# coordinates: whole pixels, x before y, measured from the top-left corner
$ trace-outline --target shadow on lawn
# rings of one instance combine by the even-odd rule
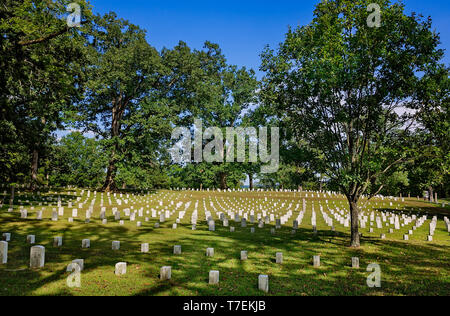
[[[405,256],[405,242],[363,240],[364,245],[377,246],[377,251],[369,252],[362,249],[352,249],[344,246],[349,236],[337,237],[330,242],[328,236],[312,238],[308,232],[300,232],[297,236],[280,241],[275,248],[283,253],[285,262],[273,274],[275,251],[263,257],[252,257],[252,255],[262,250],[258,244],[236,233],[229,248],[220,248],[221,257],[210,260],[210,265],[205,263],[205,257],[198,252],[198,260],[183,262],[181,270],[177,270],[176,280],[165,282],[136,294],[137,295],[158,295],[171,290],[172,287],[180,287],[200,295],[229,295],[233,296],[248,295],[264,295],[257,288],[258,274],[268,274],[270,279],[270,295],[433,295],[450,295],[450,281],[437,278],[430,278],[429,269],[440,269],[444,274],[449,272],[448,257],[448,248],[441,246],[414,246],[414,250]],[[229,278],[236,277],[232,284],[236,290],[215,291],[200,285],[207,283],[208,270],[220,269],[220,282],[227,282]],[[378,263],[381,267],[382,273],[390,277],[382,279],[382,289],[369,289],[366,284],[366,279],[369,274],[365,269],[369,263]],[[249,251],[249,258],[254,266],[261,267],[259,272],[247,271],[245,262],[240,262],[239,269],[226,267],[226,262],[231,259],[238,260],[241,249]],[[196,239],[183,240],[183,248],[215,247],[218,243],[210,242],[199,245]],[[352,256],[358,256],[361,261],[361,270],[352,270],[350,265]],[[312,256],[321,254],[322,266],[319,268],[312,268]],[[339,257],[326,250],[329,243],[341,247]],[[289,257],[293,252],[302,252],[302,257],[299,261]],[[188,271],[201,270],[200,276],[193,275]],[[298,240],[307,241],[299,247]],[[446,253],[447,259],[438,259]],[[341,276],[336,271],[345,271]]]
[[[135,295],[159,295],[170,290],[174,287],[180,287],[200,295],[263,295],[257,289],[258,274],[269,274],[271,287],[270,295],[429,295],[450,295],[450,285],[448,280],[430,277],[430,269],[439,269],[445,274],[449,272],[448,257],[448,247],[437,245],[424,246],[414,245],[406,254],[405,249],[408,245],[403,242],[383,241],[372,239],[364,239],[362,249],[353,249],[346,246],[350,236],[342,233],[334,238],[321,231],[315,237],[310,231],[300,229],[295,237],[285,232],[275,236],[275,241],[271,241],[270,254],[264,247],[264,241],[268,237],[231,233],[220,229],[213,233],[233,241],[227,247],[220,247],[220,242],[212,240],[199,244],[197,239],[189,238],[183,240],[183,249],[190,251],[197,248],[197,258],[168,262],[178,274],[171,282],[160,282],[155,286]],[[230,289],[224,292],[212,291],[210,286],[206,288],[201,284],[206,284],[209,269],[220,269],[221,282],[227,282],[229,277],[237,277],[233,284],[236,290]],[[370,273],[364,270],[369,263],[379,263],[383,273],[390,276],[382,280],[382,289],[369,289],[366,284],[366,278]],[[259,272],[247,271],[246,262],[239,261],[239,255],[241,250],[247,250],[254,266],[261,267]],[[202,253],[206,247],[219,247],[220,256],[207,260]],[[273,248],[284,253],[286,261],[279,267],[273,263],[275,252]],[[358,256],[361,261],[361,270],[352,270],[350,264],[352,256]],[[312,256],[321,254],[322,266],[316,269],[312,267]],[[238,260],[240,269],[226,267],[229,260]],[[299,261],[291,258],[290,253],[302,253],[302,257]],[[339,248],[340,254],[336,255],[334,249],[327,249],[331,244]],[[365,247],[376,247],[376,251],[366,251]],[[191,270],[201,271],[200,275],[192,275]],[[345,271],[344,275],[335,274],[336,271]],[[264,256],[253,256],[259,252],[263,252]],[[279,272],[269,272],[279,268]]]
[[[256,233],[250,234],[251,223],[247,228],[236,227],[234,234],[217,222],[215,233],[208,231],[205,221],[198,224],[198,231],[190,231],[191,225],[180,224],[176,232],[169,231],[170,221],[158,229],[147,227],[131,230],[129,226],[103,225],[97,220],[81,226],[80,221],[60,227],[54,227],[53,223],[29,220],[32,227],[22,228],[20,217],[7,215],[0,218],[0,227],[5,224],[12,225],[7,228],[13,233],[8,255],[11,263],[0,269],[0,282],[2,288],[9,288],[5,294],[0,290],[0,295],[32,295],[37,290],[46,285],[66,278],[65,266],[73,260],[79,258],[85,259],[85,272],[93,271],[101,267],[109,267],[112,272],[117,262],[124,261],[131,265],[146,266],[144,277],[152,280],[147,289],[136,291],[133,295],[159,295],[189,293],[200,295],[229,295],[233,296],[250,295],[265,295],[257,289],[258,274],[269,274],[271,295],[450,295],[449,277],[441,279],[440,275],[450,275],[450,250],[447,246],[433,243],[420,245],[405,242],[363,237],[361,249],[348,248],[350,237],[346,232],[333,233],[328,230],[319,230],[316,236],[310,229],[299,228],[294,236],[290,228],[284,227],[274,235],[270,234],[271,224],[261,229],[256,228]],[[32,270],[28,269],[30,245],[25,243],[27,234],[36,234],[38,244],[46,247],[46,267],[42,270]],[[378,263],[382,270],[382,289],[369,289],[365,280],[370,273],[365,271],[369,263]],[[166,265],[173,266],[173,279],[167,282],[157,281],[159,268]],[[217,287],[207,285],[208,271],[216,269],[220,271],[220,283]],[[350,267],[351,257],[360,257],[361,269],[355,270]],[[140,244],[145,241],[150,243],[150,254],[140,254]],[[63,236],[63,247],[53,248],[52,239],[56,236]],[[273,259],[278,251],[283,252],[284,260],[282,265],[274,264]],[[81,249],[81,241],[84,237],[91,239],[92,249]],[[321,268],[312,268],[313,255],[321,255]],[[171,254],[175,244],[182,245],[183,253],[180,257]],[[112,240],[121,240],[120,252],[110,250]],[[205,258],[206,247],[215,247],[215,257]],[[249,254],[248,261],[240,261],[240,250],[246,250]],[[57,295],[74,295],[69,288],[57,291]],[[25,269],[16,273],[6,270]],[[109,222],[113,221],[113,217],[108,217]]]

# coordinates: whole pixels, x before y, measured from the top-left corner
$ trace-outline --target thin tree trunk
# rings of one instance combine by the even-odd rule
[[[251,191],[253,188],[253,184],[254,186],[253,181],[253,174],[249,173],[248,176],[249,174],[249,185]]]
[[[10,207],[13,207],[15,194],[15,186],[13,186],[15,185],[11,186],[11,192],[10,203]]]
[[[358,203],[358,199],[354,197],[347,197],[349,204],[350,208],[351,220],[351,247],[356,247],[354,248],[360,247],[360,241],[359,226],[358,217],[359,213],[359,209],[357,203]]]
[[[117,171],[114,158],[112,158],[109,163],[107,171],[106,179],[102,189],[102,191],[109,192],[113,192],[117,191],[117,187],[114,178],[115,180],[116,171]]]
[[[30,187],[31,191],[35,191],[36,190],[37,182],[38,164],[39,160],[39,154],[37,150],[38,149],[34,149],[32,155],[31,174],[31,180]]]
[[[115,105],[112,110],[111,135],[114,139],[114,147],[112,151],[108,166],[106,178],[105,182],[103,186],[102,191],[111,192],[119,191],[115,182],[115,178],[117,171],[116,162],[117,164],[117,158],[116,156],[119,152],[119,148],[118,139],[120,136],[120,130],[121,126],[120,121],[122,117],[123,111],[120,106],[122,100],[120,96],[119,99],[115,100],[114,103]]]
[[[227,174],[225,173],[220,173],[220,182],[221,190],[226,190],[227,188]]]

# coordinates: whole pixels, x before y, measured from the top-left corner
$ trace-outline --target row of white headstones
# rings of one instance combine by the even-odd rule
[[[215,198],[215,201],[210,200],[209,207],[213,209],[220,220],[225,221],[224,226],[228,226],[228,219],[224,218],[225,213],[237,222],[242,222],[242,226],[246,228],[246,221],[250,218],[252,224],[255,220],[255,208],[257,212],[258,227],[263,227],[264,223],[269,224],[275,222],[277,229],[286,223],[299,208],[299,202],[293,210],[293,203],[279,202],[266,196],[264,202],[272,201],[273,205],[263,205],[248,199],[236,198],[228,200]],[[165,222],[185,204],[185,211],[178,211],[177,224],[182,220],[191,203],[178,202],[175,206],[174,200],[178,197],[186,198],[188,194],[178,194],[166,193],[158,198],[159,205],[151,209],[152,218],[160,217],[160,222]],[[416,215],[408,216],[401,214],[402,225],[398,215],[390,212],[381,212],[381,217],[386,226],[393,225],[396,230],[415,221],[415,225],[403,236],[406,241],[414,230],[422,226],[427,219],[425,215],[416,219]],[[334,231],[333,216],[343,227],[349,227],[350,215],[347,210],[342,210],[332,201],[329,206],[328,200],[324,200],[328,211],[324,211],[321,202],[319,202],[320,211],[326,224]],[[123,209],[126,216],[132,221],[136,221],[136,216],[143,217],[144,207],[136,211],[132,207]],[[57,205],[58,211],[54,208],[52,214],[52,220],[57,221],[59,216],[64,216],[64,209],[61,198],[58,197]],[[131,196],[127,194],[124,204],[132,203],[155,202],[148,198]],[[303,199],[302,208],[293,224],[293,228],[297,229],[302,222],[306,209],[306,200]],[[207,208],[205,197],[202,205],[210,228],[214,226],[212,222],[212,214]],[[95,197],[91,200],[89,208],[86,212],[86,220],[89,221],[94,211]],[[190,222],[196,226],[198,217],[198,201],[197,199]],[[435,216],[430,223],[430,233],[427,240],[432,240],[436,226],[437,219]],[[120,212],[117,207],[112,207],[112,214],[123,226],[124,222],[120,220]],[[361,228],[365,228],[368,218],[362,211],[359,218]],[[100,219],[106,224],[106,209],[101,201]],[[311,223],[315,232],[317,223],[313,202]],[[72,216],[68,221],[73,223],[73,218],[78,217],[78,209],[72,209]],[[86,200],[78,205],[81,209],[89,202],[90,191],[88,191]],[[20,206],[21,218],[27,218],[27,210]],[[376,221],[377,228],[381,229],[384,225],[378,215]],[[36,218],[41,220],[43,211],[37,211]],[[370,224],[373,225],[374,217],[373,210],[370,214]],[[310,195],[320,197],[321,193],[305,193],[306,196]],[[323,193],[322,197],[329,197],[336,193]],[[116,199],[116,205],[122,205],[122,200]],[[448,218],[444,218],[445,222],[449,231]],[[68,201],[68,208],[72,207],[72,201]],[[386,223],[386,216],[390,216],[389,223]],[[280,212],[284,215],[276,219]],[[137,226],[141,226],[143,222],[137,222]],[[398,198],[389,198],[395,202]],[[385,238],[385,234],[381,234],[381,238]],[[164,207],[166,201],[171,201]],[[393,233],[392,227],[388,233]],[[282,209],[288,210],[283,214]],[[77,202],[82,198],[77,197]],[[394,206],[391,200],[390,206]],[[163,210],[157,210],[160,206]],[[168,208],[174,208],[170,212]],[[176,229],[176,223],[172,226]],[[372,226],[369,232],[373,232]],[[327,215],[329,211],[332,216]],[[98,193],[94,192],[94,197]],[[114,194],[114,199],[118,195]],[[120,193],[120,198],[124,197]],[[146,216],[146,221],[150,220]],[[147,210],[146,214],[151,213]],[[378,205],[377,201],[374,206]],[[8,211],[12,211],[11,207]]]
[[[277,209],[277,202],[269,211],[270,217],[265,209],[260,213],[256,213],[260,228],[263,216],[265,221],[269,223],[274,221],[275,212],[285,208],[290,209],[280,219],[276,219],[276,225],[279,229],[292,215],[293,202],[288,205],[282,202]],[[42,246],[32,246],[30,254],[30,267],[35,268],[40,268],[44,266],[45,258],[45,248]],[[241,222],[242,227],[246,227],[246,221],[250,212],[250,222],[254,223],[254,217],[255,213],[253,211],[245,212],[241,209],[235,213],[232,211],[227,211],[228,216],[233,217],[236,222]],[[346,211],[336,207],[336,209],[328,208],[327,209],[335,219],[345,226],[348,225],[348,221],[349,215]],[[7,243],[10,239],[10,233],[4,233],[0,248],[0,262],[7,263]],[[411,221],[416,220],[415,228],[421,227],[426,219],[426,215],[417,219],[414,214],[411,218],[402,213],[401,219],[405,222],[401,225],[408,225]],[[399,216],[392,213],[382,213],[383,222],[387,222],[387,216],[389,216],[390,224],[395,226],[396,229],[400,229],[400,223]],[[157,212],[160,216],[160,221],[164,222],[166,218],[170,218],[176,211],[158,211],[152,208],[152,217],[156,217]],[[212,218],[212,213],[207,210],[205,201],[203,199],[205,218],[208,222],[210,230],[214,230],[214,222]],[[295,230],[301,222],[306,210],[306,201],[303,200],[302,209],[294,222],[293,227]],[[224,226],[228,226],[228,220],[225,216],[225,212],[222,212],[217,209],[213,202],[210,202],[210,206],[224,223]],[[325,221],[329,226],[333,226],[332,219],[320,203],[319,207]],[[68,268],[68,271],[72,271],[77,265],[81,267],[81,271],[84,266],[84,259],[75,259]],[[268,289],[268,277],[264,275],[259,276],[260,290]],[[170,279],[171,275],[171,267],[162,267],[160,277],[163,279]],[[126,263],[121,262],[116,265],[116,274],[120,275],[126,273]],[[219,276],[218,271],[210,271],[210,283],[214,284],[218,282]],[[134,206],[131,206],[131,210],[128,208],[124,210],[126,216],[129,216],[131,221],[135,220],[136,211],[131,212]],[[197,200],[191,219],[192,224],[197,224],[198,214],[197,208],[198,204]],[[437,222],[437,218],[433,217],[430,226],[430,236],[433,236]],[[184,204],[185,210],[179,212],[177,222],[182,219],[190,205],[190,202]],[[314,228],[316,225],[316,215],[313,204],[311,223]],[[359,219],[363,226],[368,220],[368,217],[362,212]],[[58,247],[62,245],[62,237],[55,237],[54,241],[54,245]],[[82,241],[82,248],[90,248],[90,240],[86,239]],[[61,200],[58,200],[59,211],[58,215],[64,216],[64,209],[61,205]],[[116,219],[120,219],[120,211],[113,207],[113,213],[116,217]],[[120,248],[120,242],[114,241],[112,247],[115,251]],[[35,240],[35,236],[29,235],[26,240],[32,245]],[[222,209],[230,207],[225,201],[223,206],[219,201],[217,207]],[[277,263],[282,263],[282,253],[277,253],[276,258]],[[174,253],[181,253],[181,246],[175,246]],[[376,220],[378,229],[382,226],[380,216]],[[450,222],[447,217],[444,220],[450,233]],[[320,266],[320,257],[314,257],[314,264],[317,266],[318,261]],[[374,220],[375,214],[372,210],[370,214],[371,223]],[[139,216],[143,217],[143,207],[137,211]],[[148,244],[143,244],[141,251],[148,250]],[[102,206],[101,216],[105,216],[106,208]],[[181,201],[176,204],[177,209],[184,205]],[[213,255],[214,249],[208,248],[207,252],[211,257],[211,250]],[[22,217],[26,217],[25,209],[21,208]],[[93,210],[91,207],[87,214],[89,219]],[[163,203],[164,199],[159,200],[159,206],[163,208]],[[248,256],[244,250],[241,254],[241,258]],[[175,206],[173,199],[167,207]],[[300,205],[298,203],[293,211],[297,211]],[[72,215],[77,215],[77,210],[72,210]],[[352,257],[352,263],[357,260]],[[238,207],[245,207],[243,204]],[[128,205],[128,200],[124,202]]]

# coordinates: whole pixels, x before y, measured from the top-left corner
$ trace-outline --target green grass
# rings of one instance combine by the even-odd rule
[[[236,230],[233,234],[216,219],[216,232],[210,232],[204,219],[203,197],[209,209],[209,198],[235,197],[245,199],[242,203],[251,203],[256,200],[265,205],[272,203],[263,199],[265,193],[224,193],[202,192],[172,193],[163,190],[164,197],[179,195],[179,201],[192,201],[185,217],[175,230],[171,228],[176,216],[161,224],[161,228],[153,228],[157,219],[150,216],[149,222],[137,217],[142,223],[142,228],[124,218],[126,225],[120,226],[111,215],[111,208],[106,197],[104,202],[107,208],[108,224],[103,226],[99,218],[101,194],[97,195],[93,218],[89,224],[84,223],[85,207],[78,212],[79,218],[68,224],[69,209],[65,206],[65,216],[57,222],[51,222],[51,206],[45,206],[46,210],[42,221],[35,220],[35,212],[43,207],[36,206],[33,212],[27,205],[29,219],[21,219],[17,204],[13,213],[8,213],[5,205],[0,211],[0,233],[12,232],[12,239],[9,244],[8,265],[0,265],[0,295],[175,295],[190,296],[205,295],[209,296],[226,295],[266,295],[258,290],[258,274],[269,274],[270,295],[450,295],[450,237],[442,220],[443,216],[449,216],[449,210],[409,198],[404,202],[394,202],[394,206],[406,212],[435,214],[440,217],[433,242],[426,242],[429,220],[410,237],[411,241],[403,241],[402,237],[414,223],[393,234],[387,234],[387,240],[380,240],[379,235],[388,231],[387,227],[368,234],[368,229],[364,229],[361,249],[349,249],[349,230],[335,222],[337,233],[333,234],[323,220],[318,207],[319,200],[324,205],[325,198],[307,198],[308,206],[306,215],[296,234],[291,234],[292,223],[298,212],[274,235],[269,232],[273,225],[265,225],[262,230],[251,224],[244,228],[230,220],[230,226],[235,226]],[[37,270],[28,269],[30,245],[25,242],[28,234],[36,235],[36,244],[46,246],[46,263],[44,268]],[[68,264],[75,259],[85,259],[85,269],[81,274],[81,288],[69,288],[66,284]],[[382,288],[369,288],[365,282],[370,273],[365,270],[369,263],[378,263],[382,271]],[[271,198],[301,203],[303,197],[289,193],[271,193]],[[191,230],[190,217],[197,199],[199,203],[199,222],[195,231]],[[310,222],[312,200],[316,203],[318,234],[314,236]],[[161,266],[172,266],[172,280],[161,282],[158,278]],[[127,274],[119,277],[114,274],[114,267],[117,262],[128,262]],[[208,284],[209,270],[220,270],[220,284],[212,286]],[[157,195],[152,195],[152,201],[148,203],[143,200],[133,205],[135,209],[157,206]],[[54,236],[63,236],[63,246],[57,249],[52,245]],[[313,268],[312,260],[314,255],[321,255],[321,268]],[[351,257],[360,257],[360,269],[351,269]],[[275,252],[283,252],[284,262],[280,265],[275,263]],[[140,253],[140,243],[150,243],[150,253]],[[121,240],[121,250],[111,251],[112,240]],[[91,249],[81,249],[82,239],[91,239]],[[333,201],[342,208],[346,205],[343,199],[329,198],[329,204]],[[173,255],[173,245],[182,245],[182,255]],[[392,209],[387,201],[379,201],[378,209]],[[248,250],[248,261],[240,261],[240,250]],[[208,247],[215,248],[215,256],[211,258],[204,255]],[[249,227],[256,227],[256,232],[251,235]],[[32,200],[31,196],[19,198]],[[118,209],[130,207],[123,205]]]

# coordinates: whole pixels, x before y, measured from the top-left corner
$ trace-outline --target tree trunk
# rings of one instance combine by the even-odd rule
[[[225,173],[220,173],[220,184],[221,190],[226,190],[227,188],[227,174]]]
[[[433,189],[430,185],[429,190],[429,202],[433,203]]]
[[[351,247],[355,247],[356,248],[360,247],[360,241],[359,226],[358,217],[359,213],[359,209],[357,204],[358,202],[358,198],[354,197],[347,197],[349,204],[350,208],[351,220]]]
[[[121,105],[122,99],[120,96],[118,99],[114,100],[114,106],[112,110],[111,135],[114,141],[113,149],[111,153],[110,161],[108,166],[106,179],[102,189],[102,191],[110,192],[114,192],[118,191],[117,186],[115,182],[115,178],[117,171],[116,162],[117,164],[117,158],[116,156],[119,152],[119,139],[120,135],[121,123],[120,123],[124,110]]]
[[[10,203],[10,207],[13,207],[14,202],[15,190],[15,186],[13,186],[15,185],[11,186],[11,190]]]
[[[117,169],[115,164],[115,160],[113,157],[110,161],[108,166],[106,179],[102,189],[102,191],[109,192],[113,192],[118,191],[117,188],[115,181],[115,177]]]
[[[31,174],[31,180],[30,187],[31,191],[35,191],[36,190],[37,182],[38,164],[39,160],[39,154],[37,150],[38,149],[34,149],[32,155]]]
[[[251,191],[253,188],[253,174],[249,173],[248,176],[249,174],[249,187]]]

